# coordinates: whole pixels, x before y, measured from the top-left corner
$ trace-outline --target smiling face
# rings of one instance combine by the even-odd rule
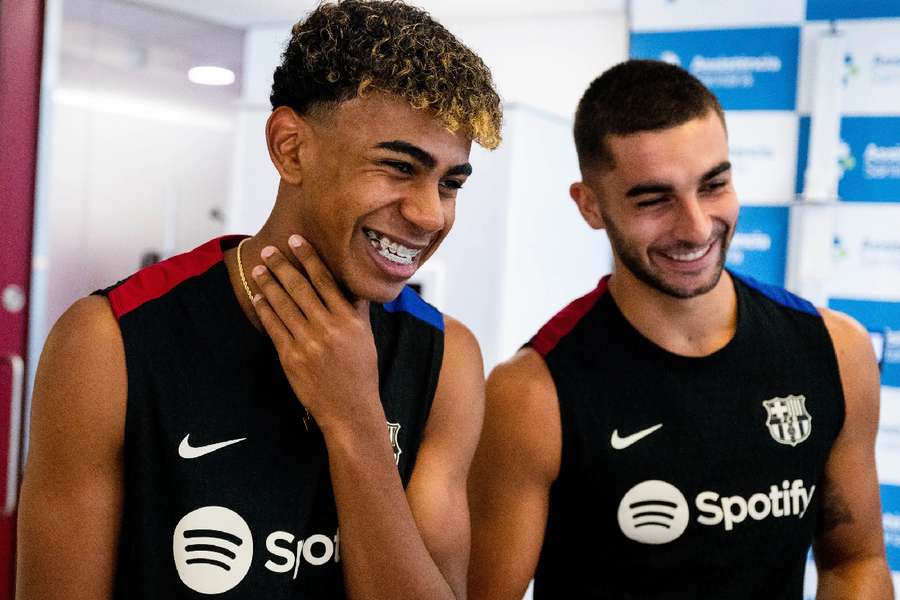
[[[669,129],[608,137],[608,144],[614,159],[614,166],[590,177],[590,189],[573,187],[573,194],[587,220],[596,227],[606,229],[613,249],[617,276],[633,278],[656,291],[677,298],[691,298],[712,290],[720,280],[728,245],[733,234],[739,207],[731,179],[726,131],[718,115],[711,111],[707,115]]]
[[[408,102],[389,96],[373,94],[342,103],[322,116],[309,118],[310,141],[300,160],[302,175],[291,194],[276,210],[312,243],[332,273],[351,295],[379,302],[390,301],[398,295],[406,282],[435,251],[454,223],[456,195],[471,171],[469,163],[470,140],[464,134],[448,132],[428,111],[413,109]]]

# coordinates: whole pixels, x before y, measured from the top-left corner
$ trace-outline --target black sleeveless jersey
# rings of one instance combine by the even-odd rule
[[[115,597],[123,599],[245,599],[344,598],[339,531],[324,439],[313,423],[306,430],[303,410],[285,377],[272,343],[247,320],[233,292],[223,260],[223,249],[237,244],[238,237],[215,239],[194,250],[148,268],[104,291],[117,318],[124,342],[128,384],[124,456],[124,496]],[[393,303],[371,307],[371,322],[377,349],[381,397],[386,417],[385,434],[391,440],[403,485],[409,481],[434,394],[443,354],[443,316],[407,287]]]
[[[548,519],[535,579],[535,599],[802,599],[804,570],[820,509],[824,465],[844,419],[843,396],[833,344],[820,316],[813,305],[785,291],[732,275],[738,299],[738,326],[730,343],[709,356],[692,358],[669,353],[644,337],[622,316],[603,280],[596,290],[572,303],[542,328],[529,343],[545,360],[557,389],[562,430],[562,456],[559,476],[551,487]]]

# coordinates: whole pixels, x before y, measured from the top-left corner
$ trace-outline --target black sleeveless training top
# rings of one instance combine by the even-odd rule
[[[832,342],[816,307],[784,290],[732,275],[738,299],[738,326],[728,345],[708,356],[694,358],[675,355],[650,342],[628,323],[607,291],[606,277],[594,291],[572,303],[544,326],[529,343],[544,358],[557,388],[562,428],[562,457],[559,477],[552,486],[546,531],[535,577],[535,599],[801,599],[805,566],[820,510],[824,464],[844,419],[843,394]]]
[[[313,423],[305,430],[303,410],[284,375],[271,341],[249,323],[233,293],[222,253],[241,238],[229,237],[210,241],[196,249],[143,270],[105,291],[119,324],[124,342],[128,385],[124,457],[124,501],[115,597],[129,600],[343,598],[339,531],[324,439]],[[443,355],[443,316],[407,287],[393,303],[371,306],[371,321],[377,349],[381,397],[386,417],[385,435],[390,437],[404,487],[409,481],[434,394]]]

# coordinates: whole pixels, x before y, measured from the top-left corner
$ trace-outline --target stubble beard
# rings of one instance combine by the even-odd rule
[[[711,238],[714,243],[718,243],[720,248],[719,253],[715,267],[707,280],[701,284],[690,287],[678,286],[666,280],[664,274],[655,272],[652,267],[642,262],[640,252],[626,241],[621,233],[608,218],[604,218],[608,238],[616,255],[624,266],[639,280],[646,285],[668,296],[679,299],[690,299],[707,293],[716,287],[721,277],[723,271],[732,230],[723,221],[714,221],[715,229]]]

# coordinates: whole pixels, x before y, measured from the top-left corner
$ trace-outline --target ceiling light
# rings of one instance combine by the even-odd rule
[[[232,84],[235,80],[235,76],[234,72],[226,68],[211,66],[198,66],[191,68],[188,72],[188,77],[191,82],[202,85],[223,86]]]

